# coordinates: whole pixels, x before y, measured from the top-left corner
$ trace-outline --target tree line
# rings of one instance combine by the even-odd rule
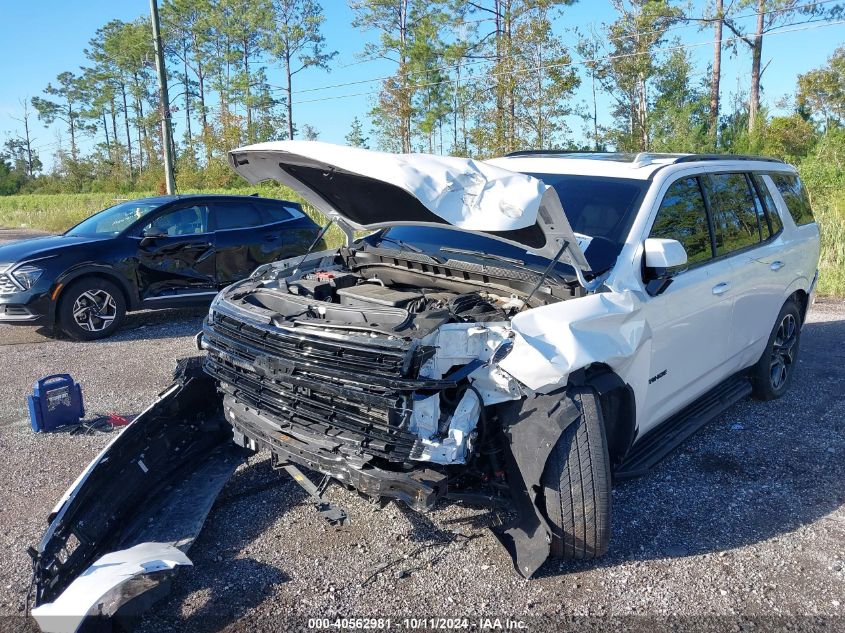
[[[769,117],[760,98],[767,69],[764,53],[770,38],[779,32],[819,27],[842,18],[840,3],[805,0],[709,0],[695,10],[684,0],[609,0],[614,19],[594,29],[575,28],[567,46],[561,27],[574,0],[350,0],[354,29],[373,35],[360,51],[361,59],[386,59],[394,70],[379,82],[368,111],[354,116],[346,140],[348,144],[400,152],[421,151],[483,158],[525,148],[616,150],[766,152],[789,158],[806,156],[821,137],[845,124],[845,48],[841,48],[825,63],[798,78],[793,103],[778,104],[794,112],[787,117]],[[86,66],[60,73],[39,95],[20,101],[21,133],[7,140],[0,155],[0,194],[22,191],[156,190],[163,180],[160,120],[164,106],[172,113],[178,184],[183,188],[222,187],[235,182],[225,163],[226,151],[242,144],[285,138],[318,139],[319,131],[299,120],[299,111],[319,98],[319,92],[298,93],[300,73],[311,68],[329,73],[337,54],[324,35],[325,9],[318,0],[163,0],[160,11],[172,103],[159,104],[149,17],[129,21],[112,20],[98,29],[85,49]],[[747,56],[751,69],[730,103],[722,103],[722,56]],[[692,26],[713,42],[713,56],[704,74],[695,69],[690,50],[677,33]],[[62,138],[53,144],[54,170],[45,174],[34,132],[41,125],[58,125]],[[575,102],[578,87],[586,87],[587,101]],[[581,121],[577,143],[570,122]]]

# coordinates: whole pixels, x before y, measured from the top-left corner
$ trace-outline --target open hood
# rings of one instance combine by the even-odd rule
[[[551,259],[557,256],[564,244],[568,245],[560,258],[587,274],[591,271],[567,219],[555,190],[536,178],[470,159],[423,154],[395,154],[311,141],[278,141],[250,145],[229,152],[230,165],[251,184],[273,179],[291,188],[327,216],[356,229],[375,229],[399,225],[448,225],[461,230],[483,233]]]

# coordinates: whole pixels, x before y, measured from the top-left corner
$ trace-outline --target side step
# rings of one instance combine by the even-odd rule
[[[749,379],[743,375],[737,375],[725,381],[672,417],[660,424],[637,441],[623,462],[614,472],[614,478],[618,480],[634,478],[644,474],[697,431],[732,405],[750,395],[752,388]]]

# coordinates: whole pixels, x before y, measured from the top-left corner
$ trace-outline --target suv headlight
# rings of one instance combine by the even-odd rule
[[[209,323],[212,323],[214,319],[215,307],[220,302],[221,298],[222,292],[216,295],[212,301],[209,307],[208,316],[207,318]]]
[[[42,269],[32,265],[24,265],[16,268],[8,273],[17,284],[24,290],[28,290],[32,288],[44,272]]]

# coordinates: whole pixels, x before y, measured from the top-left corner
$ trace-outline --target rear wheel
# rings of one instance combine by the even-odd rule
[[[73,340],[94,340],[109,336],[118,329],[125,315],[126,305],[123,293],[114,283],[100,278],[88,277],[74,282],[65,289],[61,296],[58,312],[58,320],[60,328]]]
[[[759,361],[750,371],[753,387],[752,395],[759,400],[771,400],[781,397],[787,390],[791,383],[800,347],[801,317],[798,305],[790,299],[782,307],[770,336],[765,350]]]
[[[548,523],[552,533],[551,552],[552,557],[574,560],[584,560],[596,558],[606,553],[610,537],[611,483],[610,464],[603,420],[597,396],[591,392],[573,394],[573,398],[581,410],[581,416],[566,428],[549,456],[542,478]]]

